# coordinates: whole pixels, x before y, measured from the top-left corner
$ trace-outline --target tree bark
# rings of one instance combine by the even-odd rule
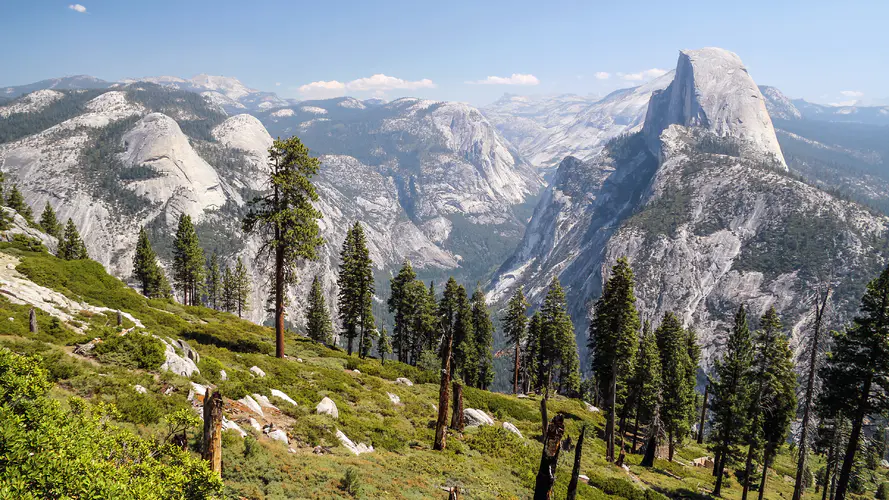
[[[823,315],[825,310],[830,292],[829,287],[821,298],[821,302],[816,302],[815,320],[814,331],[808,368],[809,370],[806,389],[803,416],[801,424],[801,432],[799,444],[799,455],[793,493],[792,500],[800,500],[802,496],[803,485],[802,484],[802,478],[806,467],[807,449],[807,434],[814,388],[820,332]]]
[[[462,385],[455,381],[452,383],[453,395],[453,400],[452,417],[450,426],[454,431],[463,432],[464,428],[463,401],[462,392]]]
[[[582,451],[586,429],[586,424],[581,429],[580,436],[579,436],[575,451],[575,456],[571,479],[569,483],[566,500],[575,500],[576,496],[576,491],[580,472],[582,455]]]
[[[750,483],[750,477],[752,473],[752,461],[754,450],[754,446],[752,442],[748,448],[748,452],[745,463],[745,475],[743,485],[742,496],[742,500],[746,500],[749,489]],[[754,420],[754,425],[756,425],[756,420]]]
[[[706,385],[703,396],[702,409],[697,439],[697,444],[703,444],[704,428],[706,420],[706,415],[708,402],[709,390],[709,379]]]
[[[673,460],[675,448],[674,436],[672,427],[668,431],[668,461],[672,462]]]
[[[606,461],[610,462],[614,462],[615,458],[615,448],[614,438],[616,415],[616,365],[612,367],[611,376],[609,383],[609,400],[608,404],[609,408],[609,413],[605,429],[606,451]]]
[[[658,443],[658,436],[660,431],[658,422],[654,421],[649,430],[649,434],[650,434],[645,447],[645,452],[640,465],[644,467],[653,467]]]
[[[542,398],[540,404],[541,408],[540,409],[542,420],[542,430],[541,439],[545,439],[547,432],[548,425],[547,404],[548,390]]]
[[[640,409],[639,411],[640,400],[637,399],[637,402],[634,419],[634,425],[632,441],[631,449],[631,453],[634,454],[636,453],[637,440],[639,427],[639,415]]]
[[[837,482],[835,498],[838,500],[845,500],[848,485],[861,431],[863,419],[867,412],[868,402],[873,376],[871,373],[865,381],[862,394],[862,398],[859,404],[857,414],[852,422],[852,427],[840,474]]]
[[[714,474],[716,477],[716,481],[713,494],[718,497],[721,496],[721,490],[724,477],[724,473],[725,463],[727,453],[723,451],[718,454],[715,461]]]
[[[221,448],[223,405],[223,400],[219,392],[214,393],[208,388],[203,403],[203,409],[204,423],[202,441],[202,458],[210,463],[210,467],[212,471],[221,474],[222,452]]]
[[[552,489],[556,479],[555,474],[563,434],[565,429],[563,416],[559,413],[552,420],[547,427],[547,431],[544,440],[544,446],[539,469],[536,479],[534,495],[534,500],[550,500]]]
[[[758,496],[758,500],[763,500],[765,488],[767,480],[767,474],[770,463],[771,457],[771,452],[772,444],[768,442],[764,448],[763,459],[763,469]]]
[[[449,401],[449,389],[451,373],[451,355],[453,340],[453,334],[449,334],[447,338],[447,342],[442,361],[439,404],[437,423],[433,450],[444,450],[446,445],[446,431]]]
[[[831,442],[828,452],[824,470],[824,475],[822,487],[823,487],[822,496],[822,500],[827,500],[828,494],[830,489],[832,474],[833,467],[832,466],[832,462],[834,459],[834,449],[835,447],[833,442]]]
[[[38,327],[35,308],[31,308],[29,312],[29,329],[30,333],[34,334],[38,333]]]
[[[519,394],[519,382],[520,360],[520,345],[517,339],[515,346],[515,354],[514,377],[514,394],[517,395]]]

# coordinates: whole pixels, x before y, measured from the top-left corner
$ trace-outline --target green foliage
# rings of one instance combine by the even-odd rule
[[[148,335],[136,333],[131,333],[124,335],[113,335],[106,337],[104,341],[97,344],[94,350],[100,361],[117,364],[125,367],[152,370],[158,369],[165,359],[165,347],[161,341]]]
[[[567,305],[565,295],[558,278],[554,276],[551,282],[543,305],[540,311],[540,347],[541,359],[540,364],[545,367],[545,380],[552,380],[561,393],[572,395],[578,394],[580,389],[580,368],[573,323],[567,311]]]
[[[57,253],[59,258],[66,260],[83,260],[89,258],[85,245],[79,234],[76,226],[71,218],[69,218],[66,225],[63,237],[59,242]]]
[[[47,201],[40,218],[39,225],[42,231],[49,235],[56,237],[57,239],[61,237],[62,233],[62,227],[51,204]]]
[[[306,325],[308,337],[318,342],[329,344],[333,343],[333,327],[318,274],[313,279],[310,291],[306,316]]]
[[[219,259],[215,250],[206,263],[205,278],[206,282],[204,287],[205,297],[204,304],[214,309],[218,309],[221,303],[221,299],[223,292],[223,276],[219,266]]]
[[[692,191],[690,187],[671,184],[666,186],[661,194],[645,205],[643,209],[628,219],[627,225],[640,228],[651,237],[659,235],[673,236],[680,226],[690,220],[691,200]]]
[[[353,497],[360,497],[363,489],[361,476],[359,470],[353,467],[346,468],[346,470],[343,478],[341,482],[341,489]]]
[[[252,287],[252,281],[240,256],[237,259],[234,272],[231,276],[232,290],[235,308],[238,317],[241,318],[243,313],[250,310],[249,298]]]
[[[43,244],[41,240],[21,233],[12,234],[12,241],[5,243],[13,248],[16,248],[24,251],[35,252],[47,252],[47,248]]]
[[[484,293],[478,285],[471,299],[471,315],[472,319],[474,358],[477,364],[475,372],[476,388],[487,389],[494,379],[493,354],[493,325],[488,312]]]
[[[352,354],[354,340],[359,339],[359,356],[363,358],[370,352],[375,329],[372,305],[374,291],[374,283],[371,260],[363,227],[358,221],[348,231],[340,255],[340,270],[338,278],[339,293],[338,298],[339,311],[348,354]]]
[[[83,498],[192,499],[215,498],[221,493],[222,483],[219,477],[211,473],[206,463],[177,448],[141,439],[126,431],[108,423],[109,409],[103,406],[88,407],[80,400],[71,400],[71,410],[65,410],[45,394],[50,386],[45,372],[35,361],[3,349],[0,354],[0,433],[0,496],[7,498]]]
[[[660,411],[660,418],[670,439],[671,449],[675,443],[680,442],[688,432],[690,420],[694,417],[695,404],[695,378],[697,365],[692,366],[688,348],[688,335],[675,313],[667,312],[655,333],[656,339],[661,358],[662,376],[662,396],[663,400]]]
[[[877,490],[875,498],[878,500],[889,500],[889,482],[881,482]]]
[[[144,296],[151,298],[166,298],[171,297],[171,292],[170,287],[163,270],[159,265],[157,261],[157,256],[153,250],[147,234],[144,228],[140,228],[133,264],[133,276],[140,285]]]
[[[183,298],[182,303],[188,305],[196,305],[203,285],[204,261],[204,255],[191,220],[190,215],[180,214],[176,234],[173,245],[173,281]]]
[[[394,323],[392,344],[398,360],[405,363],[418,364],[423,351],[435,348],[436,318],[436,303],[434,289],[431,285],[428,292],[423,282],[419,280],[410,263],[406,260],[396,276],[390,280],[390,295],[387,303],[389,312],[393,314]]]
[[[20,215],[26,219],[30,224],[34,224],[33,217],[33,213],[31,207],[25,202],[22,194],[18,189],[17,185],[13,184],[6,195],[6,200],[5,202],[6,206],[16,211]]]
[[[529,305],[524,295],[522,286],[520,286],[512,296],[507,304],[505,316],[502,321],[504,337],[510,345],[514,346],[516,359],[513,369],[514,392],[519,393],[519,380],[521,376],[523,367],[521,361],[522,344],[526,341],[527,325],[528,321],[527,314],[527,309]]]

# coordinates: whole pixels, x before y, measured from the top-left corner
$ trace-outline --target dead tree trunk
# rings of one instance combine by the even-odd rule
[[[447,422],[449,401],[449,389],[451,373],[451,356],[453,340],[453,335],[448,335],[442,361],[438,416],[433,450],[444,450],[446,445]]]
[[[29,329],[30,333],[34,334],[38,333],[38,327],[35,308],[31,308],[29,312]]]
[[[449,491],[449,495],[448,500],[459,500],[459,489],[456,487],[452,487]]]
[[[203,410],[204,422],[202,442],[202,458],[210,463],[211,470],[217,473],[221,474],[222,451],[221,448],[223,405],[223,400],[219,392],[214,393],[209,389],[207,389]]]
[[[117,326],[120,327],[122,327],[123,323],[123,319],[122,314],[120,310],[119,309],[116,313]]]
[[[649,435],[645,447],[645,452],[640,465],[644,467],[653,467],[657,449],[660,432],[660,428],[659,407],[656,407],[649,426]]]
[[[462,392],[462,385],[455,381],[452,383],[453,395],[453,400],[452,417],[450,426],[454,431],[463,432],[464,428],[463,401]]]
[[[555,473],[558,460],[558,456],[561,449],[561,443],[564,432],[564,420],[562,415],[558,414],[552,420],[547,427],[542,455],[540,465],[536,479],[534,495],[534,500],[550,500],[552,488],[555,482]]]
[[[542,432],[541,439],[545,439],[547,434],[548,422],[547,407],[547,403],[548,389],[546,393],[541,400],[540,407],[541,405],[542,428]]]
[[[571,479],[569,483],[566,500],[575,500],[576,496],[576,492],[580,471],[583,445],[586,429],[586,425],[584,425],[581,430],[575,450],[575,456]]]
[[[708,380],[704,390],[701,415],[697,439],[697,444],[703,444],[704,430],[706,419],[709,391],[709,380]]]

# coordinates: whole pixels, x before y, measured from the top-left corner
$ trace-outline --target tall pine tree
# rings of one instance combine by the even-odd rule
[[[580,384],[579,360],[573,324],[567,311],[567,305],[564,292],[557,277],[553,277],[551,282],[541,310],[541,350],[546,360],[546,380],[543,385],[548,386],[553,382],[557,382],[558,392],[569,395],[575,395],[579,392]]]
[[[235,311],[237,307],[236,302],[236,287],[235,278],[229,266],[226,266],[222,273],[222,310],[230,313]]]
[[[250,310],[249,298],[252,286],[251,280],[245,265],[240,257],[238,257],[233,277],[234,281],[234,296],[238,317],[241,318],[244,313]]]
[[[513,388],[514,394],[519,394],[520,389],[519,384],[522,367],[521,361],[522,351],[521,352],[522,344],[526,339],[527,327],[528,320],[527,315],[527,310],[529,305],[523,293],[523,287],[520,286],[510,299],[507,305],[506,314],[502,322],[506,340],[514,347]]]
[[[411,362],[410,355],[412,351],[415,333],[413,331],[413,317],[416,312],[417,304],[409,294],[408,287],[418,279],[409,260],[405,260],[400,270],[390,281],[390,295],[387,302],[389,312],[393,314],[394,320],[392,343],[398,360],[404,363]],[[422,291],[425,295],[425,286]]]
[[[463,285],[458,285],[456,297],[457,316],[453,331],[453,357],[451,365],[451,373],[460,375],[466,385],[473,386],[477,385],[478,367],[478,361],[476,357],[477,350],[476,348],[472,309],[466,290]]]
[[[66,260],[74,260],[89,259],[88,254],[84,243],[80,236],[76,226],[71,218],[69,218],[66,225],[63,237],[58,246],[57,255],[60,258]]]
[[[538,310],[531,317],[528,322],[526,347],[522,367],[525,389],[526,392],[535,391],[540,393],[545,377],[545,368],[548,364],[541,346],[545,340],[541,338],[543,334],[542,323],[542,316]]]
[[[179,218],[177,229],[173,243],[173,268],[174,284],[182,295],[182,304],[187,305],[198,305],[198,294],[203,284],[204,255],[190,216],[182,213]]]
[[[310,155],[307,147],[295,136],[286,140],[276,139],[269,150],[267,180],[271,188],[270,192],[250,202],[250,210],[242,222],[245,233],[259,233],[262,242],[259,254],[273,263],[270,281],[273,290],[276,339],[276,357],[284,358],[284,324],[286,287],[296,282],[295,267],[299,259],[316,260],[317,249],[323,242],[317,220],[323,215],[311,204],[319,199],[311,178],[319,172],[320,161]]]
[[[339,292],[339,308],[349,355],[353,352],[353,343],[357,338],[359,345],[359,356],[364,357],[369,354],[375,332],[375,323],[372,306],[375,289],[371,262],[363,227],[358,221],[347,233],[341,253],[340,273],[338,278]]]
[[[472,312],[472,320],[475,348],[475,357],[477,364],[476,387],[485,390],[490,386],[494,379],[493,354],[493,334],[494,328],[488,312],[484,293],[478,284],[471,300]]]
[[[332,344],[333,340],[333,328],[330,316],[319,277],[316,275],[313,280],[309,296],[306,317],[307,332],[310,339],[326,344]]]
[[[633,381],[636,393],[634,415],[634,421],[633,440],[631,450],[635,453],[640,421],[650,425],[656,408],[659,403],[661,394],[661,369],[660,358],[655,335],[648,321],[645,321],[634,368]]]
[[[612,268],[611,276],[604,286],[602,295],[595,304],[591,323],[589,329],[589,348],[592,358],[593,371],[600,388],[604,392],[607,414],[605,433],[606,449],[606,460],[615,461],[615,433],[618,408],[623,406],[626,398],[636,351],[638,347],[638,332],[640,325],[635,305],[633,274],[626,257],[620,257]]]
[[[691,365],[688,346],[688,335],[677,316],[670,312],[666,312],[655,334],[661,359],[662,377],[662,402],[660,414],[668,439],[668,459],[672,461],[677,443],[682,441],[689,429],[689,420],[694,411],[694,375],[689,376]]]
[[[29,222],[33,224],[33,213],[31,207],[24,201],[24,197],[18,189],[17,185],[13,184],[6,197],[6,206],[14,210]]]
[[[147,233],[144,228],[140,228],[133,265],[133,276],[140,286],[143,295],[150,298],[160,298],[169,296],[169,285],[163,271],[157,261],[157,257],[151,246]]]
[[[59,239],[62,235],[62,227],[53,208],[48,201],[46,203],[40,219],[39,224],[42,230],[47,234]]]
[[[219,259],[215,250],[207,262],[205,275],[206,277],[205,289],[206,299],[205,303],[209,307],[215,309],[219,308],[220,299],[222,291],[222,277],[219,266]]]

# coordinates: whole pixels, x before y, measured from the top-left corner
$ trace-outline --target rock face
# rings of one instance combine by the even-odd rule
[[[681,51],[673,80],[665,90],[652,94],[644,126],[644,133],[651,149],[655,154],[660,148],[660,134],[671,125],[706,129],[720,137],[729,137],[739,140],[744,148],[758,155],[773,155],[782,166],[786,167],[763,96],[736,54],[719,48]]]
[[[481,410],[470,408],[464,408],[464,422],[467,427],[477,426],[494,425],[494,420],[483,411]]]
[[[773,305],[794,334],[809,321],[809,289],[828,268],[840,283],[834,295],[838,323],[850,317],[867,281],[878,273],[886,258],[882,243],[887,238],[887,220],[855,204],[834,197],[787,174],[763,99],[736,55],[715,48],[681,53],[673,84],[653,98],[641,133],[609,143],[599,157],[586,162],[571,158],[564,160],[536,209],[521,245],[494,277],[488,299],[502,305],[519,284],[534,304],[541,304],[551,277],[558,276],[567,292],[568,306],[578,332],[582,363],[587,361],[585,350],[590,302],[596,299],[615,259],[627,255],[635,274],[637,305],[641,315],[657,324],[664,313],[671,310],[696,329],[707,367],[739,305],[747,305],[750,317],[757,318]]]
[[[191,377],[192,374],[201,372],[193,360],[182,356],[177,352],[173,345],[166,340],[155,336],[165,344],[165,360],[160,368],[186,377]]]
[[[329,415],[333,418],[337,420],[339,415],[337,407],[334,401],[327,397],[324,397],[319,403],[316,407],[316,414],[324,414]]]
[[[272,389],[270,394],[274,397],[277,397],[293,405],[293,406],[297,406],[297,403],[285,393],[277,389]]]
[[[352,440],[350,440],[342,431],[338,430],[336,432],[336,436],[343,446],[356,455],[360,455],[364,453],[369,453],[374,451],[373,446],[369,446],[362,443],[355,444]]]

